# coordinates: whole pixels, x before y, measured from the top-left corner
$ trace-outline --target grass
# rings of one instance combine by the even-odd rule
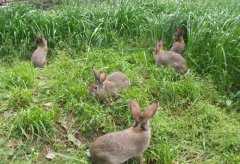
[[[129,100],[136,99],[143,107],[156,100],[160,101],[160,108],[151,123],[152,131],[151,145],[144,155],[148,163],[168,164],[173,162],[186,163],[240,163],[239,77],[239,37],[239,5],[236,0],[226,1],[216,1],[203,0],[200,5],[198,1],[159,1],[155,0],[139,1],[104,1],[100,4],[73,0],[63,1],[49,10],[42,10],[29,6],[18,5],[0,10],[0,39],[1,43],[0,52],[1,56],[0,77],[0,163],[21,163],[25,161],[32,163],[40,163],[49,162],[45,158],[45,148],[49,147],[56,152],[56,156],[51,163],[89,163],[89,143],[96,137],[106,133],[127,128],[131,125],[133,120],[127,105]],[[166,41],[166,47],[170,46],[173,31],[179,25],[187,28],[187,49],[185,54],[191,70],[187,75],[181,76],[171,69],[156,66],[150,51],[157,39],[162,36]],[[131,81],[131,87],[122,93],[120,98],[108,105],[99,102],[89,94],[88,87],[95,80],[92,71],[93,66],[109,73],[118,70],[124,72]],[[50,50],[49,56],[49,63],[45,69],[35,69],[28,60],[34,47],[33,42],[35,35],[40,32],[48,38]],[[134,158],[127,163],[138,163]],[[80,145],[76,144],[76,139],[80,141]]]
[[[199,73],[203,75],[209,74],[218,85],[219,90],[232,91],[236,91],[239,86],[239,77],[234,76],[239,73],[238,62],[239,64],[239,35],[240,31],[239,26],[239,5],[236,0],[224,1],[217,0],[213,3],[207,0],[199,2],[191,0],[187,1],[168,1],[149,0],[137,2],[135,1],[108,1],[89,3],[81,1],[62,1],[63,4],[53,10],[42,11],[25,5],[18,5],[14,7],[1,10],[0,22],[2,25],[0,39],[3,44],[0,51],[5,57],[4,59],[9,60],[8,56],[21,56],[25,58],[29,58],[33,45],[32,43],[37,33],[43,33],[48,39],[50,48],[61,47],[70,47],[85,50],[90,46],[96,46],[100,47],[107,46],[114,46],[120,39],[129,42],[137,43],[137,47],[142,48],[148,48],[153,46],[157,39],[163,38],[169,47],[173,32],[178,26],[187,28],[187,54],[188,64]],[[11,16],[10,20],[4,19]]]
[[[52,131],[53,125],[54,116],[54,112],[47,112],[40,108],[34,107],[33,108],[27,109],[23,111],[19,112],[18,116],[15,119],[13,123],[13,126],[12,131],[18,135],[20,134],[21,135],[27,138],[28,138],[28,134],[29,135],[35,136],[33,135],[47,136],[48,138],[48,134]]]
[[[151,102],[159,99],[161,106],[158,113],[152,122],[153,135],[150,147],[145,154],[145,158],[150,162],[171,163],[171,161],[187,162],[191,163],[208,162],[229,161],[233,163],[239,161],[239,119],[231,115],[240,115],[232,110],[230,115],[221,105],[222,97],[215,88],[213,83],[206,79],[199,79],[194,72],[184,76],[177,75],[172,69],[159,68],[153,64],[152,56],[143,51],[138,51],[130,52],[126,51],[119,52],[112,49],[93,49],[88,52],[78,52],[81,57],[71,58],[68,51],[56,51],[57,55],[44,70],[33,69],[33,67],[25,62],[16,61],[22,65],[21,69],[25,70],[23,75],[27,74],[35,79],[23,79],[24,83],[33,82],[23,87],[20,82],[17,87],[10,82],[15,78],[4,75],[5,79],[10,85],[1,86],[6,98],[2,100],[3,120],[8,122],[3,124],[3,138],[8,137],[10,144],[15,137],[22,142],[16,148],[8,150],[19,153],[12,161],[25,160],[23,159],[45,161],[42,150],[45,149],[37,143],[44,145],[51,145],[54,150],[59,153],[54,161],[56,162],[68,160],[75,162],[83,161],[88,164],[87,152],[89,144],[93,138],[107,132],[123,129],[131,125],[132,119],[127,104],[129,100],[134,99],[138,100],[142,106],[146,106]],[[93,65],[98,68],[102,68],[107,72],[111,72],[115,70],[120,70],[126,73],[131,80],[132,84],[131,88],[122,93],[121,98],[113,102],[112,106],[105,105],[100,103],[88,93],[88,85],[95,80],[91,71]],[[81,147],[77,149],[75,145],[71,143],[67,137],[69,134],[74,135],[78,134],[82,143]],[[4,67],[7,74],[19,69],[19,65],[13,63],[13,67]],[[64,132],[59,126],[59,122],[62,124],[67,123],[67,132]],[[21,146],[25,147],[24,152],[25,156],[19,152],[22,150]],[[11,97],[17,92],[16,101]],[[6,155],[6,159],[12,159],[11,156]],[[5,116],[8,112],[11,113],[9,117]],[[31,147],[33,147],[35,152],[31,152]]]

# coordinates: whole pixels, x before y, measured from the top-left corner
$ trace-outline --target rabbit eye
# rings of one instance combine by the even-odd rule
[[[145,131],[146,129],[147,131],[146,123],[142,123],[141,125],[141,129]]]
[[[89,91],[93,91],[97,90],[97,86],[95,85],[91,85],[89,89],[91,90]]]
[[[133,125],[133,127],[137,127],[138,126],[138,122],[135,121]]]

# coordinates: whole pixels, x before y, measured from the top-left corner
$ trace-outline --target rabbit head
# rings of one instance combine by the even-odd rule
[[[162,50],[163,52],[164,47],[164,44],[162,40],[161,40],[157,42],[154,50],[154,54],[156,55],[160,53]]]
[[[107,88],[112,85],[111,84],[112,82],[108,80],[107,79],[107,74],[105,72],[101,71],[100,71],[93,69],[93,73],[96,81],[96,83],[89,86],[91,87],[89,89],[91,94],[98,97],[103,97],[107,95]]]
[[[173,38],[175,42],[176,41],[181,41],[183,38],[184,32],[182,28],[177,28],[175,33],[174,34]]]
[[[159,105],[159,103],[157,102],[153,103],[147,107],[145,111],[143,112],[141,112],[141,109],[137,101],[131,101],[129,104],[129,108],[131,109],[132,115],[134,119],[134,121],[133,128],[137,131],[145,131],[149,129],[149,121],[155,114]]]
[[[36,42],[37,46],[42,47],[47,47],[47,41],[43,36],[39,36],[36,38]]]
[[[97,69],[93,69],[93,73],[96,81],[98,85],[99,84],[103,84],[103,83],[107,78],[107,74],[105,72],[96,70]]]

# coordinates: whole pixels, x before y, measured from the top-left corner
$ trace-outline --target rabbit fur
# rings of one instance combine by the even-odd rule
[[[177,28],[175,33],[173,37],[174,42],[173,43],[172,47],[171,47],[170,51],[176,52],[177,53],[183,55],[185,48],[185,44],[183,36],[183,30],[179,28]]]
[[[134,123],[133,126],[127,129],[120,131],[106,134],[102,136],[97,138],[91,145],[90,150],[92,160],[94,164],[120,164],[134,157],[142,157],[144,152],[149,146],[151,135],[151,130],[149,125],[149,121],[155,114],[159,105],[157,103],[153,103],[147,107],[147,109],[143,112],[141,112],[139,104],[135,101],[130,101],[129,106],[131,109],[132,115],[134,119]],[[141,162],[143,162],[143,158],[141,158]]]
[[[187,67],[186,60],[179,54],[175,52],[171,51],[165,51],[163,48],[163,42],[161,39],[156,45],[154,52],[154,58],[157,65],[170,66],[176,70],[178,72],[182,74],[185,74],[187,71]]]
[[[43,37],[38,37],[36,40],[37,48],[33,53],[31,59],[32,62],[35,67],[43,68],[47,62],[47,55],[48,51],[47,40]]]
[[[93,68],[93,72],[96,80],[96,83],[90,86],[90,91],[92,94],[92,95],[96,96],[102,100],[103,99],[110,97],[117,97],[119,92],[124,89],[128,87],[130,84],[130,82],[128,78],[124,73],[120,72],[114,72],[109,75],[102,71],[98,71],[94,69]]]

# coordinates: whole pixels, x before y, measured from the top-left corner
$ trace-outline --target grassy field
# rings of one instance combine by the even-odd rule
[[[0,57],[1,61],[0,70],[0,163],[58,163],[90,163],[89,156],[89,144],[96,137],[106,133],[123,129],[129,127],[133,121],[127,105],[129,100],[136,99],[143,107],[156,100],[160,101],[160,107],[157,114],[151,122],[152,132],[151,145],[144,155],[148,164],[170,164],[174,162],[185,163],[240,163],[240,40],[240,5],[237,0],[188,0],[184,1],[168,0],[164,1],[156,0],[109,1],[104,0],[100,1],[62,0],[55,6],[42,10],[39,5],[25,5],[18,4],[11,7],[0,8]],[[152,53],[156,40],[163,38],[166,43],[166,48],[170,47],[173,33],[177,27],[184,27],[187,31],[186,39],[187,45],[185,55],[191,72],[183,76],[176,73],[172,69],[159,67],[154,64]],[[118,70],[126,73],[131,81],[131,87],[122,93],[121,97],[109,105],[99,102],[89,94],[88,87],[95,80],[92,71],[93,66],[109,73]],[[49,42],[49,59],[47,67],[43,69],[35,69],[30,62],[30,56],[35,47],[34,40],[38,33],[43,33]],[[47,147],[55,152],[55,157],[51,162],[45,158]],[[138,163],[134,158],[129,164]]]

